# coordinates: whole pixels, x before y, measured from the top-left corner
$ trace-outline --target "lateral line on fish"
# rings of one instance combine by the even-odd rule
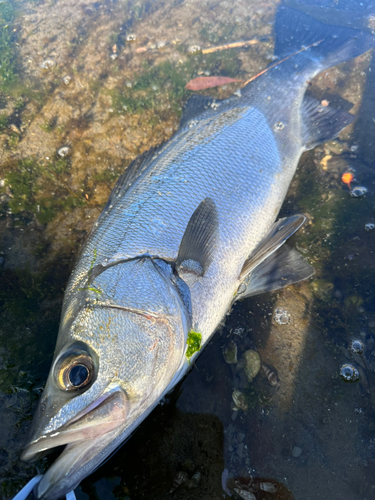
[[[167,314],[160,314],[152,312],[147,311],[142,311],[139,309],[123,306],[113,304],[97,303],[94,305],[97,307],[102,307],[122,310],[126,312],[130,312],[144,317],[147,319],[153,318],[158,319],[168,318],[172,317],[171,315]]]
[[[252,77],[244,83],[244,87],[249,83],[265,73],[269,70],[284,62],[294,56],[297,55],[302,52],[307,50],[312,47],[315,46],[319,45],[320,43],[324,41],[324,39],[322,39],[318,41],[313,43],[306,47],[304,47],[300,50],[288,56],[266,68],[262,71],[256,75]]]

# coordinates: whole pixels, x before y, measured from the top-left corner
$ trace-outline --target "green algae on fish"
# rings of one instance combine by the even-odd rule
[[[190,330],[188,334],[187,342],[186,343],[188,347],[187,346],[186,356],[189,361],[189,363],[191,358],[196,351],[197,352],[201,349],[202,335],[198,332],[193,331],[195,330]]]

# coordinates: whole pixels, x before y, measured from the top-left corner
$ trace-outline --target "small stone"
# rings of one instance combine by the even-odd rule
[[[303,450],[299,447],[298,446],[294,446],[292,450],[292,456],[295,458],[297,458],[301,456]]]
[[[237,358],[237,346],[235,342],[234,341],[230,341],[228,345],[226,345],[223,349],[223,354],[225,361],[229,364],[233,364],[237,363],[238,359]]]
[[[256,496],[252,492],[236,487],[235,486],[234,490],[242,499],[247,500],[256,500]]]
[[[240,444],[244,439],[245,437],[245,434],[243,433],[237,433],[237,439]]]
[[[247,379],[250,382],[256,377],[260,370],[261,366],[261,359],[258,352],[251,350],[247,350],[243,355],[245,362],[244,371]]]
[[[72,79],[73,78],[69,75],[65,75],[67,76],[64,76],[62,80],[65,85],[69,85],[71,83]]]
[[[200,52],[201,52],[201,47],[198,45],[192,45],[190,46],[189,46],[187,51],[189,55],[194,55]]]
[[[57,151],[57,155],[62,158],[68,156],[71,150],[72,149],[68,146],[61,146]]]
[[[245,411],[249,408],[248,407],[245,394],[242,391],[235,389],[232,394],[232,398],[236,406],[240,409],[244,411]]]
[[[244,443],[239,443],[237,446],[236,451],[237,454],[241,459],[243,456]]]
[[[278,488],[276,484],[268,482],[261,482],[259,485],[259,487],[262,491],[275,494],[276,493],[277,493]],[[302,450],[301,451],[302,453]]]
[[[321,280],[315,280],[312,285],[313,291],[317,298],[323,301],[329,301],[332,297],[334,289],[334,284],[323,279],[319,279]]]
[[[45,70],[49,70],[53,69],[56,65],[56,62],[54,60],[50,59],[47,59],[43,61],[40,66],[41,66],[41,68]]]
[[[367,231],[371,231],[375,229],[375,223],[366,223],[365,226],[365,230]]]

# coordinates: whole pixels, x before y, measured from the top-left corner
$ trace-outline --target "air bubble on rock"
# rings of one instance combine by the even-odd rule
[[[245,329],[241,327],[238,327],[234,329],[233,332],[234,335],[241,336],[244,334],[245,330]]]
[[[355,198],[360,197],[366,194],[368,190],[366,187],[362,186],[355,186],[350,192],[350,196]]]
[[[57,155],[63,158],[69,155],[71,148],[68,146],[61,146],[57,151]]]
[[[357,382],[359,379],[359,374],[358,370],[352,365],[350,364],[345,364],[341,366],[340,371],[340,375],[342,379],[346,382],[350,383]]]
[[[197,53],[201,52],[201,47],[198,45],[190,45],[187,50],[188,54],[193,55],[197,54]]]
[[[65,85],[69,85],[71,83],[72,79],[73,78],[69,75],[65,75],[67,76],[64,76],[62,80]]]
[[[40,66],[41,66],[41,68],[45,70],[49,70],[53,69],[56,65],[56,62],[54,60],[50,59],[47,59],[43,61]]]
[[[375,223],[366,223],[365,226],[365,230],[367,231],[371,231],[375,229]]]
[[[286,310],[279,308],[275,310],[274,320],[275,322],[280,325],[286,325],[290,323],[291,319],[290,314]]]
[[[128,42],[132,42],[136,41],[137,38],[135,34],[130,34],[126,37],[126,41]]]
[[[351,342],[351,351],[356,354],[362,354],[364,350],[364,346],[363,342],[357,339],[356,339]]]

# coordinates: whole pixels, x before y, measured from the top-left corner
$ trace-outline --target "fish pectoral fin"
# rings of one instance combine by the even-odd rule
[[[190,97],[186,104],[180,123],[181,128],[185,126],[188,122],[196,118],[208,109],[215,108],[215,106],[218,106],[221,101],[208,96],[202,96],[197,94]]]
[[[299,214],[286,218],[280,219],[273,225],[271,229],[244,263],[239,278],[241,281],[254,269],[258,266],[281,246],[284,244],[287,239],[291,236],[302,226],[306,219],[304,215]]]
[[[280,289],[291,284],[299,282],[311,277],[314,273],[314,269],[302,256],[299,252],[284,244],[267,258],[248,275],[240,285],[236,300]]]
[[[212,261],[218,235],[219,224],[218,217],[218,212],[215,204],[211,198],[207,197],[200,204],[194,212],[189,221],[181,242],[176,262],[176,266],[177,272],[186,273],[191,273],[199,277],[204,275]]]
[[[309,96],[305,96],[302,103],[301,113],[302,115],[302,140],[307,150],[314,148],[317,145],[337,137],[341,130],[354,121],[355,116],[345,111],[332,108],[328,106],[324,106],[317,100]]]

